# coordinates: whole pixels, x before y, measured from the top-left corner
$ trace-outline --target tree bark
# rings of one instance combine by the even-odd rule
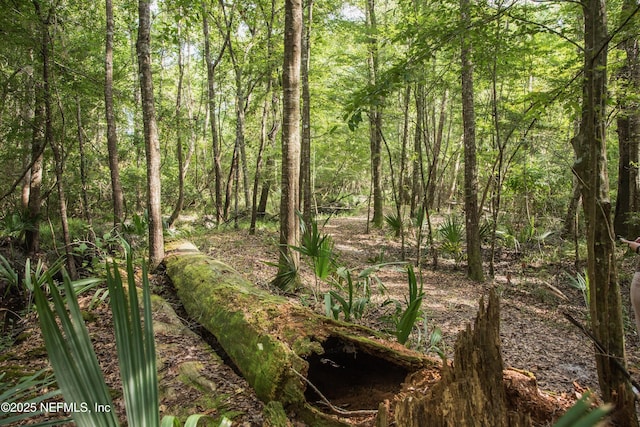
[[[119,165],[118,144],[113,99],[113,59],[114,27],[113,9],[112,0],[106,0],[106,32],[105,55],[105,86],[104,90],[105,102],[105,112],[107,131],[107,143],[113,202],[114,226],[118,227],[124,219],[124,200],[123,191],[120,179]]]
[[[300,237],[299,219],[296,212],[299,207],[300,139],[300,76],[302,21],[302,9],[301,0],[285,0],[285,25],[283,79],[283,106],[282,151],[281,194],[280,211],[280,247],[279,274],[275,281],[276,285],[283,287],[290,286],[279,279],[291,269],[295,272],[299,263],[299,253],[290,248],[299,245]]]
[[[300,181],[302,212],[305,223],[310,224],[314,215],[312,211],[312,193],[311,170],[311,117],[309,79],[309,74],[311,31],[313,12],[313,0],[306,0],[306,16],[303,20],[302,51],[301,65],[302,93],[302,125],[301,148],[301,158]]]
[[[175,121],[177,146],[176,148],[178,164],[178,197],[174,209],[167,222],[168,228],[173,227],[179,216],[184,206],[185,192],[185,182],[187,173],[193,153],[195,149],[195,142],[192,132],[189,132],[189,145],[186,157],[183,148],[183,130],[184,132],[182,117],[183,91],[185,68],[183,51],[183,42],[180,37],[181,31],[181,22],[176,22],[179,42],[178,53],[178,62],[179,74],[176,99],[176,117]],[[187,107],[188,112],[189,128],[193,121],[190,106]]]
[[[573,169],[581,183],[582,196],[587,230],[587,257],[590,294],[590,310],[592,329],[596,338],[602,343],[607,354],[595,353],[600,388],[605,401],[614,403],[616,407],[614,418],[619,425],[638,426],[634,402],[634,395],[624,375],[612,361],[614,357],[626,364],[621,298],[617,275],[615,257],[615,237],[612,232],[611,205],[609,197],[609,183],[607,170],[606,141],[607,47],[608,39],[605,0],[590,0],[582,3],[585,26],[585,47],[582,114],[579,132],[572,141],[576,159]]]
[[[217,123],[217,118],[215,98],[215,72],[229,39],[228,35],[216,61],[212,58],[208,19],[209,13],[206,1],[202,2],[204,44],[205,50],[205,60],[207,68],[207,80],[209,116],[213,152],[214,156],[214,199],[216,222],[220,223],[223,217],[222,198],[222,181],[221,154]]]
[[[382,143],[381,139],[382,123],[382,116],[380,100],[370,107],[369,114],[370,142],[371,164],[371,176],[373,191],[373,213],[372,222],[377,227],[382,227],[384,218],[383,205],[382,176]],[[375,11],[375,0],[367,0],[366,4],[367,8],[367,22],[369,34],[368,43],[369,52],[368,61],[369,83],[373,88],[376,84],[378,66],[377,21]]]
[[[153,83],[151,69],[150,40],[150,2],[146,0],[140,0],[138,4],[139,20],[138,38],[136,46],[137,50],[141,92],[147,172],[147,206],[149,218],[149,262],[152,269],[158,266],[164,257],[163,225],[162,221],[161,202],[160,149],[154,102]]]
[[[263,183],[263,191],[261,192],[260,205],[258,205],[258,195],[259,185],[263,175],[263,170],[262,166],[263,162],[264,152],[267,147],[275,147],[275,141],[279,127],[278,110],[278,104],[279,98],[274,89],[277,84],[276,80],[273,74],[273,66],[272,62],[273,50],[272,36],[273,32],[273,22],[275,15],[275,0],[271,0],[271,10],[270,8],[269,19],[266,23],[267,27],[267,56],[266,60],[267,66],[266,72],[267,78],[261,123],[260,144],[256,161],[256,166],[252,196],[250,234],[255,234],[256,224],[258,217],[263,218],[267,200],[269,183],[271,181],[270,174],[272,168],[273,158],[272,153],[267,156],[266,178]],[[268,117],[271,117],[271,129],[267,131]]]
[[[438,427],[473,426],[511,427],[532,425],[527,413],[515,413],[508,405],[503,375],[503,364],[500,350],[499,317],[499,300],[495,292],[491,291],[486,309],[482,298],[473,330],[468,325],[466,330],[459,334],[455,346],[455,358],[452,366],[444,364],[442,375],[442,379],[423,396],[411,394],[398,402],[395,417],[396,425],[405,427],[422,426]]]
[[[80,159],[80,177],[81,183],[82,205],[84,217],[88,224],[92,224],[92,219],[91,210],[89,202],[88,191],[89,187],[88,183],[87,168],[87,159],[85,147],[84,130],[82,120],[82,114],[81,103],[79,97],[76,97],[76,117],[77,131],[78,147]]]
[[[443,143],[444,127],[446,120],[446,110],[448,94],[448,90],[445,90],[442,96],[437,125],[434,121],[435,132],[434,143],[432,149],[432,160],[429,172],[429,186],[427,190],[427,197],[429,209],[433,209],[436,205],[436,192],[438,180],[440,157]]]
[[[469,278],[476,281],[484,281],[482,262],[481,243],[479,229],[479,216],[477,196],[478,185],[477,180],[476,140],[475,127],[474,89],[473,78],[472,47],[468,35],[462,34],[461,56],[462,72],[461,80],[462,84],[462,112],[464,141],[465,213],[468,272]],[[467,29],[470,25],[470,0],[460,0],[460,6],[463,24]]]
[[[417,209],[422,208],[423,193],[423,181],[422,177],[423,161],[422,141],[424,138],[424,132],[423,127],[425,114],[424,99],[424,84],[418,83],[415,88],[415,97],[416,119],[414,139],[414,149],[412,159],[412,188],[410,206],[410,212],[413,217],[417,214]]]

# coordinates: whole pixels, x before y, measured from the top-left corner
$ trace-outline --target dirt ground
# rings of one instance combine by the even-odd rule
[[[570,286],[563,272],[571,270],[572,265],[544,264],[532,258],[518,257],[504,251],[496,262],[496,278],[481,284],[467,280],[463,270],[455,266],[453,261],[440,259],[437,270],[427,261],[421,268],[425,297],[423,302],[424,318],[412,335],[410,345],[426,352],[425,333],[441,328],[443,340],[438,346],[451,358],[457,332],[465,328],[476,316],[479,299],[493,287],[498,293],[501,301],[501,328],[502,350],[505,366],[533,372],[541,389],[559,397],[573,399],[576,393],[588,388],[598,390],[592,344],[579,330],[565,319],[562,313],[569,312],[582,323],[587,318],[582,295]],[[164,386],[172,390],[170,407],[193,408],[193,414],[203,410],[193,404],[197,397],[192,389],[187,390],[178,380],[175,366],[179,359],[186,357],[204,364],[208,379],[220,397],[220,410],[208,415],[232,417],[234,425],[245,426],[261,425],[263,406],[246,382],[221,361],[201,358],[202,351],[180,337],[158,333],[159,348],[165,343],[178,343],[188,350],[177,354],[159,355],[164,361],[161,367],[171,374]],[[202,251],[229,264],[258,285],[268,287],[277,269],[266,263],[277,260],[278,232],[258,230],[256,236],[249,236],[246,230],[235,230],[231,227],[192,239]],[[392,263],[400,260],[402,255],[400,240],[391,236],[388,231],[372,229],[366,234],[366,217],[333,217],[322,229],[333,237],[339,264],[358,272],[377,263]],[[389,325],[380,318],[389,313],[390,305],[382,305],[388,298],[403,301],[408,291],[405,267],[396,263],[381,267],[376,275],[384,286],[372,284],[372,301],[360,322],[376,329],[386,329]],[[34,370],[47,364],[34,314],[23,318],[22,327],[30,336],[12,348],[5,348],[0,355],[0,369],[6,369],[19,363]],[[98,355],[106,374],[109,387],[117,387],[118,379],[108,304],[92,310],[99,320],[87,323]],[[165,276],[161,273],[153,276],[154,290],[166,298],[189,327],[199,332],[197,325],[189,321],[172,295]],[[627,316],[627,353],[632,374],[638,378],[638,339],[633,326],[633,319]],[[308,267],[302,267],[301,275],[309,290],[298,299],[322,312],[321,304],[314,301],[311,291],[316,284]],[[628,306],[629,274],[620,274],[624,302]],[[406,240],[406,259],[416,259],[411,237]],[[116,396],[114,403],[122,415],[121,397]],[[629,269],[632,260],[627,258],[621,269]],[[326,284],[319,283],[320,291],[328,290]],[[558,296],[554,288],[566,296],[567,300]]]
[[[562,313],[567,312],[584,324],[587,314],[582,294],[570,285],[565,272],[572,273],[573,263],[544,265],[535,257],[515,257],[506,251],[497,259],[495,278],[481,284],[468,280],[462,267],[457,268],[452,260],[440,259],[436,271],[430,262],[421,267],[425,296],[423,306],[428,332],[437,327],[442,330],[445,351],[451,359],[457,333],[476,317],[479,299],[493,287],[501,297],[501,326],[502,350],[505,366],[530,371],[535,375],[541,389],[554,393],[573,393],[584,388],[598,389],[592,345],[588,338],[565,318]],[[401,259],[401,242],[387,231],[372,229],[366,234],[366,218],[361,216],[349,217],[332,217],[324,227],[324,232],[332,236],[340,263],[358,272],[376,262],[393,262]],[[264,263],[277,259],[276,235],[258,231],[257,236],[248,236],[245,232],[214,235],[200,248],[211,256],[223,260],[257,282],[266,285],[275,273],[275,268]],[[633,374],[640,365],[639,342],[629,310],[629,271],[633,271],[632,260],[626,260],[621,269],[620,279],[626,319],[626,345],[629,365]],[[396,265],[382,267],[377,275],[386,289],[385,293],[374,298],[378,303],[391,297],[403,301],[408,292],[405,269]],[[370,311],[363,319],[363,323],[376,328],[383,327],[378,317],[382,311],[372,303]],[[406,241],[406,260],[415,260],[415,250],[409,237]],[[304,282],[313,287],[313,276],[303,267]],[[568,300],[558,296],[553,288],[561,291]],[[418,336],[415,332],[412,337],[414,344]],[[314,304],[310,296],[305,302]]]

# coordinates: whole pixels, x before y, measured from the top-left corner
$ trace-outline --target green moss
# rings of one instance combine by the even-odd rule
[[[23,357],[28,359],[32,358],[47,357],[47,352],[46,348],[43,344],[42,346],[35,347],[26,351]]]
[[[91,323],[96,321],[96,317],[95,313],[85,310],[81,310],[81,314],[84,321],[87,322]]]
[[[2,367],[2,372],[4,373],[4,377],[2,378],[2,382],[11,384],[16,383],[22,378],[26,376],[34,374],[34,370],[24,365],[15,364],[17,365],[10,365]]]
[[[202,375],[202,371],[205,367],[199,361],[189,361],[187,362],[181,363],[178,369],[180,373],[179,377],[182,382],[206,394],[213,393],[215,392],[217,388],[215,384]]]
[[[17,345],[27,340],[28,339],[33,335],[32,332],[22,332],[16,337],[14,341],[14,345]]]
[[[263,401],[286,399],[287,403],[304,401],[303,387],[300,380],[289,370],[294,364],[301,369],[306,369],[306,362],[300,360],[291,360],[296,357],[287,346],[269,334],[273,328],[273,317],[278,313],[269,307],[288,304],[287,300],[257,288],[228,266],[199,253],[189,254],[167,258],[167,270],[187,311],[206,328],[212,332]]]
[[[317,341],[312,340],[308,337],[301,337],[294,342],[292,348],[295,353],[299,356],[305,356],[313,354],[323,354],[324,350],[321,343]]]
[[[308,405],[304,396],[305,382],[298,376],[307,374],[310,365],[300,356],[325,353],[322,344],[330,337],[335,337],[354,347],[354,351],[362,351],[382,357],[392,363],[410,370],[420,369],[429,363],[424,355],[405,349],[398,349],[385,343],[381,334],[368,328],[329,319],[255,286],[228,266],[198,252],[193,245],[175,243],[173,247],[182,250],[166,257],[167,271],[187,312],[213,334],[255,391],[258,397],[265,402],[278,401],[288,409],[294,409],[304,416],[309,425],[320,426],[345,425]]]
[[[263,412],[263,427],[287,427],[291,425],[288,419],[284,409],[281,402],[277,401],[272,401],[265,405]]]

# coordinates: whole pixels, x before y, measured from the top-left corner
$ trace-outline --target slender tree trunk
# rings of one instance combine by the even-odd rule
[[[429,171],[429,187],[427,190],[427,198],[430,210],[434,208],[436,201],[436,192],[438,180],[438,173],[440,161],[440,157],[443,141],[444,127],[446,120],[446,109],[448,94],[448,90],[446,90],[442,96],[437,125],[434,121],[435,132],[433,148],[432,149],[432,162]]]
[[[287,273],[291,265],[297,269],[299,262],[299,254],[290,247],[299,245],[300,238],[299,219],[296,212],[299,205],[300,142],[300,74],[301,52],[302,18],[302,7],[301,0],[285,0],[284,54],[283,71],[283,115],[282,138],[282,161],[280,219],[280,266],[279,277]],[[280,279],[276,279],[276,285],[284,286]]]
[[[32,146],[31,157],[33,164],[31,171],[31,177],[28,207],[28,216],[29,228],[25,234],[25,241],[28,254],[33,256],[39,251],[40,239],[39,229],[41,218],[41,190],[43,174],[43,153],[48,141],[47,131],[51,132],[51,123],[46,121],[51,119],[47,112],[45,104],[48,96],[47,92],[50,88],[44,84],[36,81],[34,88],[35,94],[35,105],[33,123]],[[47,25],[50,16],[44,16],[39,0],[34,0],[33,4],[37,15],[40,21],[39,30],[42,31],[40,49],[43,80],[47,79],[44,63],[48,61],[48,55],[47,48],[49,35]],[[49,13],[55,8],[51,7]]]
[[[182,51],[182,40],[178,50],[178,63],[179,73],[176,100],[176,133],[177,149],[178,171],[178,198],[173,211],[168,221],[168,227],[172,227],[178,218],[184,206],[185,190],[185,184],[186,174],[190,163],[190,159],[194,149],[193,138],[190,137],[189,150],[185,159],[183,148],[183,142],[182,108],[182,104],[185,67]],[[177,25],[178,31],[178,36],[180,39],[181,25],[178,21]]]
[[[306,16],[303,20],[302,53],[301,63],[302,95],[302,128],[301,151],[301,163],[300,176],[301,196],[303,219],[309,225],[313,216],[312,209],[311,157],[311,132],[309,76],[310,50],[310,40],[313,10],[313,0],[306,0]]]
[[[213,60],[211,51],[208,19],[209,13],[206,0],[202,2],[203,22],[203,29],[205,52],[205,60],[207,67],[207,78],[209,117],[211,130],[211,134],[214,162],[215,211],[217,224],[221,222],[223,214],[222,203],[222,181],[221,154],[218,130],[216,118],[217,116],[215,98],[215,72],[228,41],[228,36],[217,59]]]
[[[381,154],[382,148],[381,134],[382,128],[382,114],[380,102],[376,102],[370,109],[369,114],[370,138],[371,166],[371,175],[373,191],[373,213],[372,222],[377,227],[382,227],[384,218],[383,207],[382,174],[382,158]],[[375,11],[375,0],[367,0],[366,4],[367,12],[367,22],[369,34],[368,44],[369,52],[368,60],[369,82],[370,86],[375,86],[378,72],[378,52],[377,29],[377,21]]]
[[[223,219],[226,221],[229,217],[229,210],[231,205],[232,197],[233,197],[232,192],[233,187],[236,183],[234,179],[235,173],[238,163],[238,147],[235,143],[231,162],[229,172],[227,178],[225,190],[225,197],[223,209]],[[236,192],[237,190],[237,184],[236,186]]]
[[[489,275],[492,279],[495,274],[495,246],[498,221],[501,205],[504,155],[506,144],[503,140],[500,125],[500,120],[498,108],[497,71],[497,59],[498,53],[497,49],[501,41],[501,34],[498,29],[496,36],[497,43],[492,62],[491,99],[492,113],[494,132],[494,149],[498,149],[498,155],[490,178],[493,182],[487,184],[487,190],[489,189],[489,185],[492,184],[491,205],[492,222],[491,239],[489,266]],[[483,199],[481,205],[485,204]]]
[[[39,251],[40,235],[39,230],[41,207],[41,192],[43,173],[45,139],[43,130],[44,110],[42,96],[42,88],[40,84],[36,84],[35,91],[36,91],[32,141],[31,146],[31,156],[33,164],[31,168],[29,190],[28,213],[28,221],[30,226],[25,235],[25,242],[28,254],[34,255]]]
[[[149,218],[149,260],[151,268],[156,268],[162,261],[164,257],[164,246],[161,204],[160,146],[155,112],[150,49],[150,2],[146,0],[139,0],[138,6],[139,18],[139,24],[137,44],[137,48],[144,130],[145,147],[147,166],[147,206]]]
[[[465,212],[466,228],[468,275],[474,281],[483,281],[484,277],[479,229],[479,216],[477,196],[477,169],[475,127],[474,89],[473,78],[472,49],[471,42],[463,32],[462,39],[461,55],[462,73],[462,112],[464,140],[465,174]],[[470,0],[460,0],[460,5],[463,24],[467,29],[470,25]]]
[[[279,123],[276,117],[277,105],[278,96],[274,93],[275,80],[273,76],[272,62],[273,50],[272,42],[273,22],[275,15],[275,0],[271,0],[271,13],[267,16],[271,17],[266,21],[267,27],[267,68],[266,72],[268,76],[265,91],[266,93],[263,106],[263,112],[261,122],[260,144],[256,161],[256,168],[252,196],[252,205],[251,222],[249,234],[255,234],[256,223],[259,214],[258,199],[258,193],[259,185],[262,175],[262,169],[263,155],[268,141],[275,145],[274,139]],[[273,117],[271,130],[267,133],[267,124],[270,113]],[[264,209],[261,214],[264,215]]]
[[[272,114],[272,127],[268,134],[268,138],[270,150],[266,158],[265,173],[265,177],[261,191],[260,198],[257,209],[257,217],[262,219],[266,214],[267,205],[271,187],[274,181],[275,170],[276,168],[275,158],[273,151],[275,150],[278,132],[280,127],[279,100],[279,96],[272,96],[272,106],[271,110]]]
[[[403,102],[403,121],[401,146],[400,169],[398,179],[398,184],[396,204],[396,215],[399,221],[399,226],[396,232],[396,237],[401,237],[401,258],[404,262],[405,256],[405,239],[403,215],[402,207],[405,193],[405,179],[406,159],[407,147],[409,136],[409,125],[411,89],[410,84],[406,84]]]
[[[49,145],[52,149],[54,156],[55,164],[56,186],[58,195],[59,209],[63,239],[65,246],[66,261],[69,275],[73,279],[77,278],[77,274],[71,248],[71,242],[69,230],[66,203],[63,180],[63,173],[64,167],[61,149],[54,140],[54,136],[52,102],[52,84],[53,78],[51,66],[53,51],[53,42],[50,35],[50,27],[55,20],[55,7],[53,4],[45,14],[38,0],[33,3],[41,25],[42,37],[41,45],[42,65],[43,98],[44,114],[44,143]],[[61,133],[64,134],[64,125]]]
[[[602,343],[607,354],[596,353],[596,362],[600,387],[604,401],[613,402],[616,408],[614,418],[617,425],[638,426],[634,402],[634,395],[624,375],[611,360],[615,358],[626,364],[621,297],[617,278],[615,254],[615,237],[612,232],[611,205],[609,198],[609,183],[607,169],[606,138],[607,54],[608,33],[605,0],[589,0],[582,3],[585,26],[585,49],[582,112],[580,130],[572,142],[576,156],[574,170],[581,182],[583,205],[587,229],[588,267],[591,325],[596,338]]]
[[[114,226],[118,227],[124,219],[124,197],[120,177],[119,167],[118,144],[113,98],[113,59],[114,27],[113,9],[112,0],[106,0],[106,35],[105,58],[105,85],[104,89],[105,103],[105,111],[107,131],[107,143],[111,183],[113,208],[114,218],[113,217]]]
[[[80,162],[81,193],[84,217],[88,224],[92,223],[91,209],[89,204],[88,191],[89,187],[87,173],[87,158],[85,149],[84,130],[82,122],[82,112],[80,100],[77,96],[76,99],[76,113],[77,133]]]
[[[24,213],[28,212],[31,183],[31,174],[32,168],[31,164],[32,158],[31,153],[33,148],[32,143],[25,138],[23,142],[24,149],[23,164],[23,169],[27,170],[22,180],[21,199],[21,208]],[[21,118],[22,116],[21,123],[25,128],[30,127],[33,129],[33,134],[35,134],[34,117],[34,109],[33,100],[35,99],[34,92],[34,80],[32,72],[27,72],[25,80],[26,93],[28,94],[28,99],[23,104]]]
[[[253,185],[251,211],[251,219],[249,231],[249,235],[255,235],[257,218],[257,201],[263,159],[263,155],[267,140],[267,129],[266,129],[269,110],[269,98],[271,90],[271,79],[267,80],[266,95],[263,104],[260,133],[260,142],[256,159],[256,165]]]
[[[580,204],[581,196],[581,188],[580,181],[574,177],[573,182],[573,187],[572,196],[567,209],[566,215],[564,220],[563,229],[561,233],[561,237],[565,239],[572,238],[577,233],[576,226],[576,215]]]
[[[422,176],[422,169],[423,153],[422,148],[424,116],[424,85],[421,83],[417,83],[415,91],[416,121],[414,139],[414,151],[412,165],[412,188],[410,208],[411,215],[415,217],[418,207],[422,208],[422,185],[423,181]]]
[[[241,167],[243,182],[243,191],[245,202],[245,206],[247,209],[250,205],[248,178],[248,173],[246,163],[245,140],[245,104],[247,99],[242,86],[242,71],[240,67],[236,65],[236,143],[237,149],[239,156],[239,167],[237,173],[239,174]],[[236,183],[236,192],[239,192],[239,183]]]
[[[58,197],[59,209],[61,224],[62,235],[64,243],[67,268],[70,278],[74,280],[77,279],[77,272],[74,259],[68,221],[66,194],[64,188],[64,179],[63,175],[64,167],[63,155],[61,151],[61,147],[57,145],[55,141],[49,141],[54,155],[56,182],[56,186]]]

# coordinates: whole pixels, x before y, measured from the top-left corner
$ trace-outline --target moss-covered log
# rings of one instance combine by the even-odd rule
[[[300,417],[319,417],[307,420],[315,425],[322,425],[319,419],[330,420],[308,402],[320,400],[319,392],[333,404],[348,406],[349,410],[376,410],[382,401],[393,398],[408,375],[434,363],[429,359],[400,345],[384,340],[373,330],[356,325],[335,321],[257,287],[227,265],[202,254],[191,242],[169,242],[165,259],[166,269],[187,312],[213,334],[229,357],[255,390],[259,398],[266,402],[279,401],[289,408],[298,408]],[[348,399],[361,398],[356,402]]]

